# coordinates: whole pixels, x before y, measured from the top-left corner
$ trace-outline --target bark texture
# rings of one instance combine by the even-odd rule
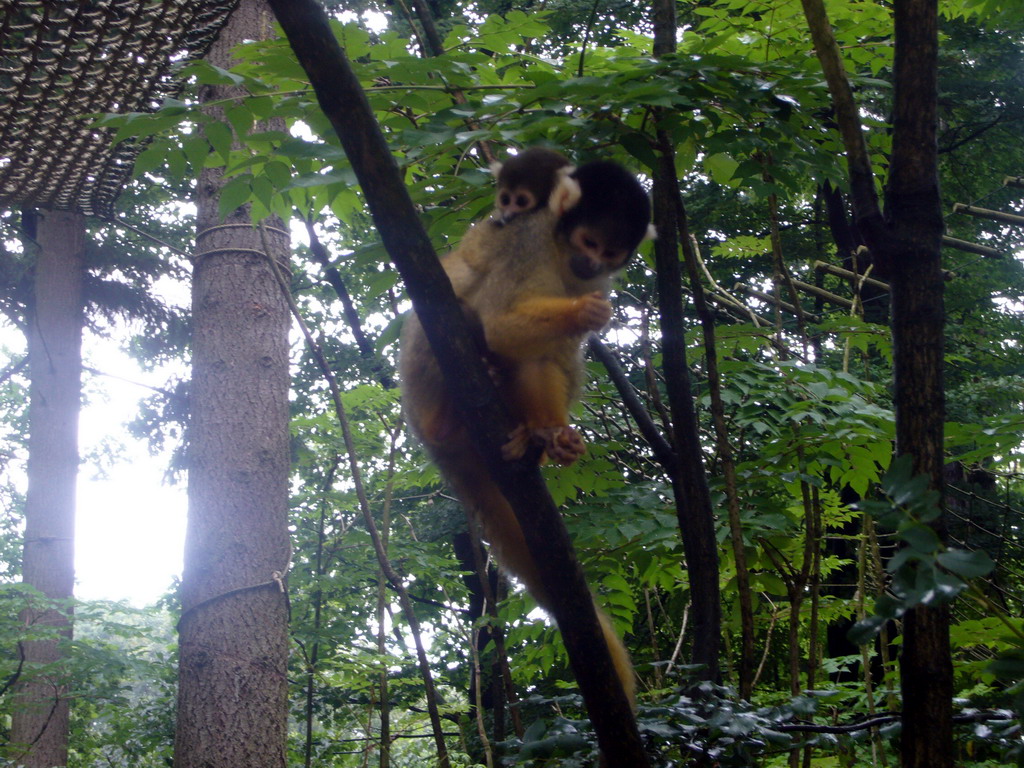
[[[685,346],[685,327],[683,316],[682,274],[676,233],[678,224],[675,198],[679,189],[671,180],[675,175],[662,167],[655,173],[653,191],[655,220],[661,227],[655,245],[656,279],[661,330],[663,363],[677,459],[671,481],[689,581],[693,623],[692,663],[703,666],[698,678],[716,681],[720,678],[719,662],[721,654],[721,612],[719,588],[718,551],[711,500],[705,472]],[[662,156],[662,166],[672,161]]]
[[[28,342],[30,382],[28,484],[25,513],[26,524],[23,561],[23,581],[52,599],[63,600],[72,598],[74,577],[73,551],[76,483],[79,459],[78,438],[82,360],[84,249],[84,218],[76,213],[47,211],[40,213],[37,238],[38,258],[35,267],[32,302],[28,315]],[[24,660],[24,682],[16,687],[11,730],[11,764],[39,768],[66,765],[68,756],[69,705],[66,682],[59,672],[35,675],[38,666],[57,663],[64,655],[58,638],[22,643],[19,650]],[[70,640],[72,629],[68,615],[54,610],[27,611],[21,617],[26,624],[58,626],[60,635]]]
[[[821,0],[802,0],[817,52],[829,84],[848,157],[852,197],[857,223],[878,268],[878,276],[890,281],[891,294],[897,455],[912,455],[915,472],[929,475],[933,489],[943,491],[944,363],[944,285],[940,269],[943,224],[937,172],[937,0],[896,0],[893,4],[895,40],[894,55],[893,143],[886,189],[884,215],[879,212],[855,104]],[[901,752],[903,768],[951,768],[953,764],[952,717],[953,682],[948,607],[918,607],[905,614],[900,669],[903,704]],[[942,518],[935,525],[940,536],[945,535]]]
[[[702,666],[699,679],[719,681],[722,646],[718,548],[712,504],[705,468],[685,346],[684,300],[679,246],[686,248],[690,245],[679,240],[678,233],[689,234],[674,165],[674,150],[666,133],[658,129],[658,164],[653,175],[653,206],[658,235],[654,245],[659,314],[662,339],[663,366],[672,424],[672,440],[677,458],[670,476],[690,586],[693,625],[692,663]],[[675,53],[677,28],[674,0],[657,0],[653,8],[655,37],[654,54],[661,56]],[[740,655],[744,672],[740,679],[749,680],[749,662],[745,653]]]
[[[895,22],[893,151],[885,195],[885,214],[898,248],[886,259],[891,289],[894,379],[894,401],[896,412],[896,452],[913,456],[915,473],[930,475],[933,488],[943,491],[943,435],[945,416],[944,383],[944,280],[941,271],[941,240],[943,224],[937,174],[937,3],[933,0],[898,0],[894,5]],[[952,768],[954,761],[952,730],[953,669],[949,633],[949,608],[945,606],[914,608],[904,618],[900,671],[903,705],[901,753],[903,768]],[[935,525],[941,537],[946,535],[942,518]]]
[[[222,173],[210,168],[200,178],[197,194],[197,243],[193,274],[193,365],[189,443],[189,510],[182,589],[178,711],[174,764],[178,768],[283,768],[285,761],[287,694],[288,607],[284,588],[289,559],[287,519],[289,459],[288,405],[290,316],[287,301],[267,258],[261,233],[251,227],[248,211],[238,209],[221,222],[217,209]],[[274,18],[262,1],[243,0],[207,57],[215,66],[229,67],[229,49],[243,40],[268,37]],[[281,221],[267,220],[266,240],[277,263],[287,264],[289,241]],[[205,102],[231,97],[231,89],[210,86],[200,94]]]

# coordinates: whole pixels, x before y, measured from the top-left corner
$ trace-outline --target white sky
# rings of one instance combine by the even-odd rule
[[[84,364],[100,373],[83,373],[86,402],[81,412],[79,443],[82,459],[78,479],[75,543],[76,577],[75,596],[80,599],[126,601],[139,608],[153,603],[170,590],[174,577],[181,575],[187,505],[185,484],[170,486],[163,480],[169,457],[150,455],[147,442],[131,437],[125,425],[136,416],[139,400],[153,393],[148,387],[167,387],[167,373],[142,371],[135,360],[120,349],[117,341],[86,333],[83,350]],[[24,353],[24,336],[7,328],[0,332],[0,340],[15,360]],[[24,492],[27,480],[22,467],[9,466],[19,488]],[[99,453],[101,466],[90,459]]]
[[[76,526],[76,597],[88,600],[99,599],[126,600],[139,607],[152,603],[170,589],[173,578],[181,573],[187,503],[184,483],[172,487],[163,480],[169,457],[150,455],[147,444],[130,436],[125,425],[136,415],[138,401],[152,393],[140,383],[163,388],[167,383],[167,374],[142,371],[131,357],[119,349],[115,341],[87,336],[84,352],[86,364],[106,375],[86,374],[89,399],[82,411],[80,425],[81,455],[88,456],[105,443],[121,450],[98,472],[95,465],[83,464],[79,473]]]
[[[185,489],[161,486],[161,471],[154,460],[119,465],[108,480],[82,480],[79,485],[76,542],[76,597],[87,600],[103,599],[125,600],[138,607],[151,604],[170,589],[173,577],[181,574],[186,508]]]
[[[110,441],[123,444],[123,450],[116,462],[103,468],[103,476],[97,476],[96,468],[83,464],[78,481],[75,553],[76,563],[76,598],[88,600],[101,599],[126,600],[139,607],[155,602],[170,588],[173,578],[181,576],[187,507],[185,484],[169,487],[163,479],[168,457],[151,457],[146,444],[131,437],[124,425],[135,416],[138,401],[150,392],[132,381],[163,388],[167,377],[142,371],[131,357],[120,350],[113,341],[91,338],[84,351],[86,364],[108,375],[88,386],[89,392],[106,392],[106,400],[90,402],[82,409],[79,446],[84,457],[90,454],[97,446]],[[387,17],[371,10],[363,14],[364,22],[377,32],[387,27]],[[305,232],[293,222],[293,238],[305,241]]]

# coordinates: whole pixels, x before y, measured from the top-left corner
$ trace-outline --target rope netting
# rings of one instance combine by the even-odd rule
[[[0,208],[29,206],[78,211],[88,215],[107,216],[144,143],[130,140],[111,147],[112,129],[95,129],[89,116],[97,113],[150,111],[182,87],[170,72],[174,63],[202,56],[236,5],[238,0],[0,0]]]

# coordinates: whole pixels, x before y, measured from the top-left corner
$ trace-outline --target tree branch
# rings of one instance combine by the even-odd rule
[[[331,265],[328,251],[317,235],[311,218],[306,218],[305,223],[310,242],[310,252],[323,269],[325,278],[335,291],[342,304],[343,311],[362,358],[370,363],[377,379],[385,389],[392,389],[396,386],[394,379],[385,369],[382,361],[376,354],[373,344],[366,335],[363,329],[361,320],[339,271]]]
[[[618,680],[597,619],[590,594],[563,523],[535,464],[502,461],[500,449],[515,425],[500,404],[497,393],[474,346],[467,322],[427,237],[362,88],[332,32],[322,7],[314,0],[270,0],[275,14],[316,92],[321,109],[330,120],[358,179],[383,243],[403,279],[455,402],[459,404],[494,478],[514,510],[552,603],[551,610],[557,620],[606,763],[612,768],[640,768],[648,764],[627,699]]]
[[[821,64],[832,98],[836,120],[846,151],[851,187],[851,197],[858,223],[862,228],[875,229],[884,227],[875,184],[871,161],[853,92],[846,74],[840,50],[833,34],[823,0],[801,0],[804,12],[811,34],[816,54]]]
[[[651,448],[657,460],[667,475],[674,475],[677,470],[677,458],[671,446],[652,419],[647,409],[641,401],[614,354],[597,336],[591,336],[589,343],[590,351],[603,364],[628,411],[636,423],[641,433]]]

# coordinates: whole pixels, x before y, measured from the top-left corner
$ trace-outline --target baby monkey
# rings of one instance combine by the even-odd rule
[[[501,226],[521,214],[534,212],[548,205],[557,215],[572,207],[579,200],[579,188],[572,186],[565,186],[561,183],[574,169],[569,160],[559,152],[541,147],[533,147],[518,153],[502,163],[496,162],[490,167],[497,180],[497,186],[494,223]],[[558,196],[551,197],[556,188],[561,192]]]
[[[570,177],[575,168],[564,155],[557,151],[540,147],[533,147],[522,151],[502,163],[494,162],[490,167],[497,180],[494,212],[487,220],[479,222],[470,228],[464,236],[458,248],[442,260],[457,295],[462,301],[471,323],[477,323],[464,299],[475,287],[476,281],[495,271],[493,262],[508,258],[509,253],[518,250],[518,238],[511,249],[501,245],[505,239],[497,234],[500,229],[522,216],[549,209],[556,219],[579,203],[581,194],[580,184]]]

